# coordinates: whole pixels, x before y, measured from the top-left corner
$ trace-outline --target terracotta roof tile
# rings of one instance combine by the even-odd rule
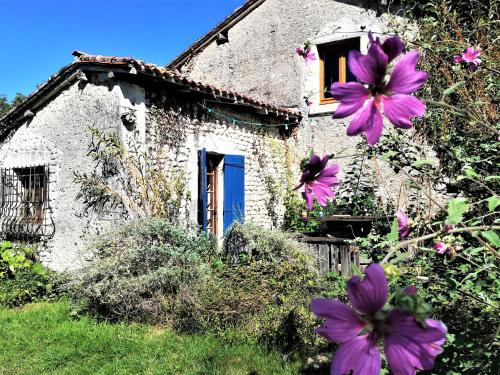
[[[300,116],[297,110],[286,108],[280,108],[269,104],[232,91],[221,90],[211,85],[194,81],[170,69],[129,57],[104,56],[98,55],[91,55],[78,51],[74,51],[73,54],[76,58],[77,62],[86,63],[94,63],[108,65],[125,65],[133,67],[142,72],[157,75],[163,78],[171,80],[178,83],[197,88],[198,90],[210,93],[227,99],[231,99],[256,107],[265,109],[285,115],[290,115],[296,117]]]

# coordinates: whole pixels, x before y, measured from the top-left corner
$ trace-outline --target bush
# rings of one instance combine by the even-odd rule
[[[317,322],[309,308],[312,296],[317,290],[320,280],[309,252],[298,242],[290,238],[289,234],[275,230],[267,230],[253,224],[242,224],[236,223],[230,228],[225,239],[223,256],[220,268],[204,283],[195,282],[180,291],[175,307],[177,328],[192,331],[214,330],[220,333],[229,327],[238,328],[244,336],[254,338],[285,353],[306,352],[320,344],[321,340],[314,332]]]
[[[103,236],[93,245],[95,258],[91,264],[74,274],[69,286],[70,293],[80,310],[89,312],[108,320],[142,321],[167,323],[179,331],[193,333],[209,331],[224,336],[226,340],[238,340],[242,337],[254,339],[287,353],[308,353],[326,344],[313,330],[319,325],[309,308],[312,297],[319,295],[334,297],[339,295],[339,279],[325,280],[319,276],[308,250],[284,232],[264,229],[252,224],[234,224],[225,238],[222,256],[218,254],[215,240],[206,238],[197,232],[178,227],[161,219],[149,219],[132,222]]]
[[[36,251],[32,248],[13,244],[7,241],[2,241],[0,244],[0,305],[12,307],[49,298],[54,295],[53,280],[53,274],[39,262],[36,255]]]
[[[193,280],[200,280],[210,273],[209,262],[215,257],[217,250],[215,239],[205,237],[194,231],[179,227],[162,219],[151,218],[133,221],[100,237],[93,245],[94,260],[87,266],[73,275],[73,279],[68,285],[68,289],[74,300],[79,304],[78,309],[94,313],[107,320],[131,320],[157,322],[166,320],[169,300],[175,296],[181,286]]]

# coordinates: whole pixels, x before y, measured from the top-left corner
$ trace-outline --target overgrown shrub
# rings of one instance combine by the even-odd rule
[[[219,270],[215,271],[210,278],[203,283],[195,282],[185,287],[179,294],[176,304],[177,323],[181,329],[191,330],[215,330],[220,332],[229,327],[239,328],[244,335],[253,337],[266,344],[279,349],[286,353],[305,352],[322,343],[313,330],[318,323],[309,310],[310,298],[317,290],[320,279],[308,250],[284,232],[264,229],[256,225],[235,223],[229,230],[224,242],[223,258]]]
[[[297,241],[284,232],[264,229],[254,224],[233,224],[225,240],[222,254],[218,254],[215,239],[206,237],[196,231],[178,227],[162,219],[144,219],[129,223],[100,237],[93,245],[94,259],[87,267],[75,273],[68,287],[76,306],[82,313],[86,311],[108,320],[147,321],[169,324],[180,331],[195,333],[210,331],[220,335],[237,332],[247,338],[252,338],[287,353],[306,353],[326,344],[313,331],[318,324],[309,307],[312,297],[320,295],[336,298],[342,291],[338,290],[339,280],[320,278],[309,252]],[[227,339],[239,339],[238,335],[231,334]]]
[[[53,273],[46,268],[38,261],[36,251],[32,248],[19,245],[15,245],[7,241],[2,241],[0,244],[0,304],[11,307],[20,305],[49,298],[54,296]]]
[[[107,320],[129,320],[157,322],[166,320],[169,301],[177,293],[181,286],[195,280],[199,282],[210,273],[209,262],[215,257],[217,250],[215,239],[207,238],[196,231],[180,227],[161,219],[150,218],[133,221],[103,235],[95,241],[92,247],[94,255],[93,261],[83,269],[76,272],[68,286],[70,293],[81,309],[95,314]]]

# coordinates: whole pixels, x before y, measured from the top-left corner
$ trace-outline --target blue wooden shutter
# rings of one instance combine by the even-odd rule
[[[207,178],[206,173],[207,159],[206,150],[204,147],[199,153],[199,184],[200,182],[199,191],[199,223],[201,226],[203,231],[206,232],[207,228]]]
[[[245,160],[244,156],[234,155],[224,155],[224,190],[223,213],[223,221],[224,233],[234,221],[243,222],[244,218],[245,204],[245,172],[244,168]]]

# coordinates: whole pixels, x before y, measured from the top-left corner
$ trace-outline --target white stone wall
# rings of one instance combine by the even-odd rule
[[[49,189],[51,213],[49,214],[55,225],[55,233],[44,246],[42,253],[44,262],[56,270],[60,270],[75,266],[83,261],[84,238],[99,231],[110,223],[91,216],[84,216],[82,202],[76,199],[79,188],[73,181],[74,172],[90,172],[93,167],[91,160],[87,156],[90,137],[89,127],[96,127],[102,129],[119,127],[119,102],[118,87],[109,92],[107,87],[88,84],[82,89],[75,83],[52,100],[41,109],[36,111],[36,116],[30,121],[26,122],[10,135],[0,147],[0,165],[5,168],[27,167],[48,164],[50,168]]]
[[[151,107],[147,105],[145,89],[137,85],[119,81],[107,82],[107,74],[101,74],[82,88],[76,83],[63,91],[42,108],[37,110],[34,118],[18,127],[0,146],[0,168],[17,168],[44,165],[50,165],[49,187],[51,212],[49,217],[55,223],[55,233],[41,247],[43,262],[55,270],[74,269],[82,265],[86,258],[84,250],[93,236],[118,223],[119,217],[100,213],[85,213],[83,201],[77,199],[80,188],[74,181],[74,172],[91,173],[96,165],[87,154],[91,140],[90,127],[117,131],[125,145],[132,137],[132,133],[136,131],[140,142],[145,141],[147,132],[161,121],[150,113]],[[264,181],[271,176],[281,183],[285,142],[276,129],[263,130],[225,123],[214,117],[179,113],[183,106],[195,109],[196,105],[181,101],[175,112],[176,131],[168,126],[159,130],[162,134],[176,140],[179,148],[163,147],[167,157],[166,168],[177,168],[187,173],[189,190],[193,199],[186,203],[189,215],[180,219],[197,221],[198,173],[198,150],[204,147],[212,153],[245,155],[245,219],[268,227],[278,225],[282,214],[282,205],[270,202],[268,190]],[[121,115],[133,111],[135,118],[135,127],[132,131],[123,125]],[[241,113],[225,113],[232,116],[252,121],[264,121]]]

